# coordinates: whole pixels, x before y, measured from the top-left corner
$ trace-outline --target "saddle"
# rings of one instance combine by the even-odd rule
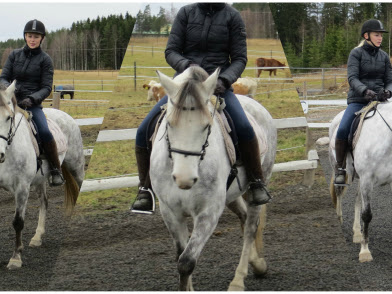
[[[348,141],[348,146],[351,151],[353,151],[354,150],[360,136],[361,130],[362,130],[363,122],[367,119],[373,117],[376,111],[377,107],[379,103],[378,101],[373,101],[359,111],[355,113],[356,115],[351,125]]]
[[[29,127],[30,133],[29,131],[31,141],[35,151],[37,158],[41,159],[45,159],[46,157],[42,149],[38,130],[32,118],[32,115],[29,111],[21,110],[22,113],[26,118],[29,124],[30,128]],[[62,131],[56,122],[51,119],[46,117],[48,124],[49,129],[53,136],[56,143],[58,154],[64,154],[67,150],[67,139]]]

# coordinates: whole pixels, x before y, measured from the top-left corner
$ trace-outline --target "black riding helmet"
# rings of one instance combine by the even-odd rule
[[[366,32],[368,33],[371,32],[382,32],[387,33],[389,32],[385,30],[382,24],[379,20],[373,19],[369,19],[371,20],[367,20],[363,25],[361,31],[361,36],[363,37]]]
[[[40,21],[36,19],[32,20],[30,20],[30,21],[26,23],[23,33],[24,38],[25,40],[25,33],[32,33],[41,34],[43,37],[41,41],[41,43],[46,34],[46,32],[44,24]]]

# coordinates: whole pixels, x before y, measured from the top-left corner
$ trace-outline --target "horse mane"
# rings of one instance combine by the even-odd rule
[[[0,107],[5,107],[7,111],[11,114],[13,113],[13,112],[8,104],[8,103],[5,102],[4,93],[5,92],[7,88],[4,84],[0,84]],[[17,108],[17,102],[15,96],[16,95],[13,95],[11,101],[16,112]]]
[[[205,70],[198,66],[192,66],[189,71],[189,76],[182,86],[178,91],[179,95],[178,101],[176,103],[174,110],[172,114],[172,122],[174,126],[178,121],[182,112],[183,108],[186,108],[186,105],[192,105],[195,107],[195,111],[199,111],[208,118],[211,119],[210,113],[206,103],[207,98],[209,99],[210,97],[201,97],[200,93],[200,89],[201,83],[205,81],[209,76]]]

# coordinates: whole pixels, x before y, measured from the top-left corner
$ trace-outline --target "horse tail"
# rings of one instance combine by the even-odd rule
[[[257,229],[255,241],[256,249],[259,256],[264,256],[263,234],[264,229],[266,225],[267,213],[267,205],[262,205],[262,207],[259,216],[259,221],[260,221]]]
[[[69,216],[71,215],[79,194],[80,188],[75,179],[68,169],[65,165],[62,165],[62,171],[65,181],[65,205],[66,215]]]

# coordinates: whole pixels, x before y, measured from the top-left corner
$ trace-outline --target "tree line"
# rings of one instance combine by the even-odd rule
[[[77,70],[118,69],[121,65],[124,56],[134,27],[135,20],[128,12],[124,15],[110,15],[107,17],[98,17],[92,20],[89,17],[87,20],[74,22],[71,27],[47,33],[41,48],[51,56],[55,69],[68,70]],[[8,40],[4,42],[0,42],[1,65],[3,67],[10,53],[13,49],[20,48],[26,44],[23,38],[15,40]]]
[[[358,45],[363,38],[360,35],[362,24],[367,20],[373,18],[380,20],[387,31],[391,32],[392,22],[392,3],[271,3],[270,8],[274,17],[279,36],[284,48],[287,59],[291,67],[338,67],[347,63],[347,59],[351,50]],[[390,42],[390,34],[384,34],[382,49],[390,54],[391,45]]]

